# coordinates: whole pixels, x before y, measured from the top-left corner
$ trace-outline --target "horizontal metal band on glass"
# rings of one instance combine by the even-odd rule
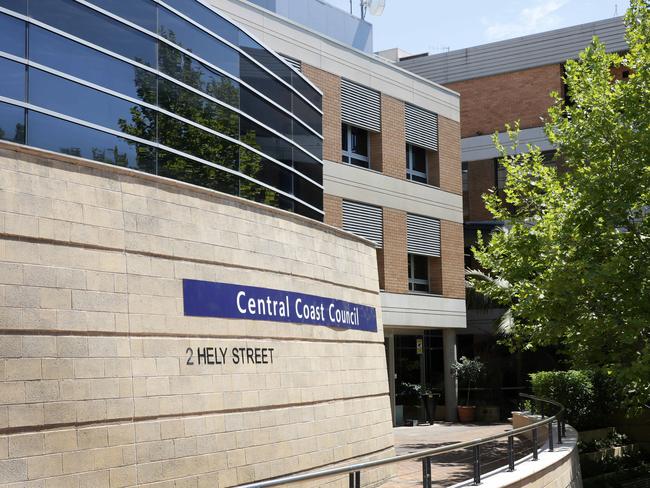
[[[0,51],[0,57],[8,59],[51,74],[89,88],[150,109],[174,119],[202,130],[249,150],[270,161],[288,170],[323,190],[323,185],[317,182],[290,166],[247,144],[242,141],[200,124],[162,108],[144,101],[120,93],[93,83],[83,80],[59,71],[34,62]]]
[[[367,239],[375,243],[379,248],[383,248],[383,208],[347,200],[342,200],[342,229]]]
[[[407,214],[407,248],[409,253],[435,257],[440,257],[441,251],[440,220],[434,218],[411,214]]]
[[[210,68],[234,80],[285,113],[293,119],[298,122],[311,132],[322,140],[323,136],[292,112],[268,97],[238,77],[217,66],[192,52],[155,33],[113,13],[84,0],[73,0],[77,3],[93,10],[151,37],[172,47]],[[322,110],[316,109],[318,111],[322,114]],[[162,4],[163,8],[168,8]],[[194,27],[202,27],[196,25]],[[237,48],[236,50],[241,53]]]
[[[203,0],[197,0],[197,2],[211,10],[236,28],[243,32],[247,35],[252,38],[265,49],[272,54],[277,57],[278,55],[277,53],[263,42],[258,39],[248,31],[242,26],[233,22],[233,21],[219,13],[214,7]],[[322,96],[323,94],[322,90],[314,84],[311,80],[303,75],[302,78],[305,81],[316,91]]]
[[[341,120],[346,123],[365,129],[377,132],[381,132],[381,97],[379,92],[345,79],[341,77]]]
[[[302,98],[306,102],[322,115],[322,110],[305,97],[302,93],[267,67],[244,51],[239,47],[201,24],[190,17],[167,4],[161,0],[152,0],[156,3],[160,5],[199,28],[213,37],[234,49],[245,56]],[[236,25],[217,12],[213,13],[230,23],[237,29],[254,38],[238,25]],[[262,46],[271,54],[279,60],[289,64],[283,57],[279,56],[272,50]],[[302,79],[306,81],[313,86],[309,80],[297,70]],[[203,5],[211,9],[211,7],[200,2]],[[262,45],[256,38],[255,41]],[[322,91],[318,90],[321,95]]]
[[[435,151],[438,151],[438,114],[407,103],[405,103],[405,138],[406,142],[418,146]]]
[[[260,181],[245,174],[184,152],[157,142],[147,140],[76,118],[25,102],[16,100],[6,97],[0,95],[0,101],[12,105],[37,112],[69,122],[125,139],[130,140],[143,145],[163,150],[208,166],[244,179],[277,193],[304,206],[324,216],[324,211],[317,208],[293,195]]]
[[[0,6],[0,12],[23,21],[37,26],[65,38],[90,48],[136,67],[157,75],[208,100],[227,108],[252,121],[286,141],[300,150],[317,162],[322,165],[323,163],[321,159],[292,139],[286,136],[275,129],[256,119],[244,111],[180,81],[173,77],[163,72],[97,45],[77,37],[59,29],[32,18],[5,8]],[[173,49],[177,47],[172,44]]]
[[[294,69],[299,73],[303,72],[302,71],[301,66],[301,62],[298,60],[285,56],[280,56],[286,63],[287,64]]]

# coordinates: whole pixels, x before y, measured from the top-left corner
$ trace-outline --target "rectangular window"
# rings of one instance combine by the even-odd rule
[[[410,144],[406,144],[406,161],[407,169],[406,173],[407,179],[423,183],[428,183],[427,166],[427,159],[426,150],[420,147]]]
[[[368,168],[370,167],[369,154],[369,141],[368,132],[363,129],[346,124],[342,124],[342,162]]]
[[[428,257],[426,256],[408,253],[408,277],[409,291],[427,293],[429,292],[429,269]]]
[[[506,177],[507,173],[505,168],[498,158],[495,159],[496,173],[496,186],[497,190],[501,190],[505,188]]]

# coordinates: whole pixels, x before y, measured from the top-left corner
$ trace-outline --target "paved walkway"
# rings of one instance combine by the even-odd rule
[[[431,426],[399,427],[394,429],[396,451],[398,455],[475,439],[505,432],[511,429],[511,425],[506,423],[484,425],[472,424],[456,424],[437,422]],[[432,457],[432,487],[446,487],[471,478],[473,474],[472,449],[464,449]],[[397,463],[395,470],[395,477],[390,481],[383,484],[381,488],[390,488],[422,486],[422,462],[414,460]],[[505,439],[485,445],[481,449],[481,472],[485,473],[507,464],[507,440]],[[525,455],[530,446],[524,441],[515,438],[515,457],[519,458]]]

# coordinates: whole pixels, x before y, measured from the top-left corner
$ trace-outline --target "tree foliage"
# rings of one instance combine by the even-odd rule
[[[566,62],[565,79],[570,101],[567,105],[557,93],[545,129],[550,141],[558,148],[557,157],[566,171],[559,171],[545,163],[539,148],[529,146],[523,153],[512,155],[495,138],[507,175],[503,194],[490,193],[484,196],[487,207],[497,220],[505,222],[504,228],[492,234],[489,241],[481,237],[473,252],[481,266],[507,286],[497,286],[494,281],[469,278],[475,289],[511,310],[513,326],[509,341],[512,347],[525,349],[557,344],[575,367],[600,370],[624,385],[629,403],[638,406],[650,402],[650,200],[650,0],[633,0],[625,18],[629,51],[623,55],[606,53],[604,45],[595,38],[578,60]],[[622,67],[630,71],[627,79],[615,79],[613,71]],[[508,128],[513,145],[517,146],[518,127]]]

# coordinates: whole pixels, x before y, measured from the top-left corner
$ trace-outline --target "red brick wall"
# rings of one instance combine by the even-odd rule
[[[466,216],[466,220],[481,221],[492,220],[492,216],[485,208],[482,195],[496,186],[495,164],[493,158],[488,160],[472,161],[468,162],[468,184]]]
[[[445,85],[461,94],[462,138],[483,134],[490,134],[496,131],[503,131],[504,124],[520,120],[521,129],[541,126],[540,117],[545,117],[548,109],[553,102],[549,94],[553,91],[562,92],[561,64],[531,68],[520,71],[449,83]]]

